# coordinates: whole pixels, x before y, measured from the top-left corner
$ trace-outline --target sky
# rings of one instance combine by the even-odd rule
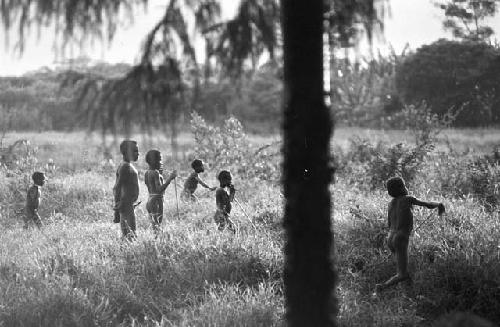
[[[442,25],[442,12],[434,6],[431,0],[390,0],[391,15],[386,18],[384,34],[384,40],[379,39],[375,41],[375,48],[379,48],[384,52],[391,44],[399,53],[407,43],[414,50],[423,44],[427,44],[444,37],[450,37],[450,33],[443,30]],[[82,50],[74,49],[72,56],[85,55],[95,60],[116,63],[122,62],[133,63],[137,61],[140,47],[145,35],[149,32],[162,15],[164,8],[165,0],[151,0],[147,12],[139,11],[134,18],[134,23],[121,29],[117,32],[113,41],[110,45],[96,45],[92,48],[88,47]],[[54,39],[52,30],[47,29],[42,31],[42,35],[38,38],[34,32],[29,38],[24,53],[20,56],[13,51],[12,40],[10,46],[6,47],[4,31],[0,31],[0,76],[15,75],[21,75],[26,72],[38,69],[43,66],[52,67],[58,59],[53,49],[53,43]],[[223,0],[223,17],[230,17],[235,12],[237,1],[233,0]],[[500,21],[498,17],[489,22],[500,40]]]

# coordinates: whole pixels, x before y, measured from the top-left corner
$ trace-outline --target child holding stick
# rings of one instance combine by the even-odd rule
[[[156,150],[151,150],[147,152],[145,159],[149,166],[149,168],[145,174],[145,183],[148,189],[149,197],[146,206],[149,216],[152,222],[153,229],[155,232],[159,231],[163,216],[163,196],[166,189],[172,181],[176,178],[177,174],[175,170],[171,173],[165,181],[162,175],[163,171],[162,156],[160,151]]]
[[[216,203],[217,209],[214,216],[214,219],[217,225],[219,231],[223,231],[226,227],[235,234],[236,231],[235,226],[229,217],[231,210],[231,203],[234,199],[235,193],[236,190],[232,184],[232,177],[230,172],[226,170],[222,170],[218,175],[218,179],[220,183],[220,187],[216,191]],[[228,189],[229,193],[225,190]]]

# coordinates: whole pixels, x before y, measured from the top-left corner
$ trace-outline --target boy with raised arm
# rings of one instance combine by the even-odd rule
[[[199,183],[203,187],[213,191],[217,189],[215,187],[211,187],[204,183],[199,176],[200,173],[204,172],[204,164],[200,159],[195,159],[191,164],[192,169],[194,170],[185,181],[183,190],[181,196],[184,201],[195,201],[196,199],[194,193],[196,190]]]
[[[26,208],[26,214],[24,220],[24,229],[28,228],[31,223],[34,223],[38,228],[42,227],[41,219],[38,213],[38,209],[40,204],[41,192],[41,188],[45,184],[46,178],[44,173],[36,171],[32,175],[32,179],[34,183],[27,191]]]
[[[438,208],[438,215],[442,215],[446,209],[442,203],[421,201],[412,196],[408,195],[408,191],[404,181],[401,177],[391,177],[386,184],[388,194],[393,198],[389,204],[388,211],[388,226],[390,230],[387,242],[389,248],[392,253],[396,255],[397,269],[397,274],[392,277],[384,283],[376,285],[376,292],[403,281],[407,281],[411,282],[411,278],[408,269],[408,247],[410,234],[413,228],[413,216],[412,209],[414,205],[421,206],[431,209]]]
[[[116,181],[113,189],[115,205],[114,207],[115,213],[115,222],[117,217],[119,219],[123,238],[130,240],[135,238],[136,226],[135,208],[139,193],[138,172],[131,162],[136,162],[139,156],[139,152],[137,142],[132,140],[124,140],[120,145],[120,151],[123,157],[123,161],[119,166],[116,172]]]
[[[159,231],[160,226],[162,222],[163,212],[163,196],[166,189],[173,179],[174,180],[177,176],[177,172],[174,170],[164,182],[163,173],[162,156],[159,150],[149,150],[146,155],[146,162],[148,163],[149,167],[145,174],[145,183],[148,189],[149,196],[146,206],[149,215],[155,232]]]

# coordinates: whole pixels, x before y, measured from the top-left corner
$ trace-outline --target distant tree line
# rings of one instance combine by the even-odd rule
[[[497,125],[500,121],[500,48],[496,45],[470,40],[455,41],[442,39],[411,52],[406,49],[399,53],[391,50],[387,56],[379,54],[370,60],[360,58],[356,61],[341,59],[335,61],[330,73],[333,84],[331,107],[337,121],[341,124],[376,127],[401,127],[390,124],[391,120],[386,118],[399,113],[406,105],[425,103],[432,112],[442,116],[450,112],[456,114],[454,126],[472,127]],[[62,130],[75,127],[88,128],[88,118],[76,104],[82,84],[63,84],[70,71],[99,75],[106,79],[121,78],[132,66],[124,64],[113,65],[104,63],[94,64],[80,61],[65,65],[53,70],[43,69],[18,77],[0,77],[0,113],[3,129],[16,130]],[[218,122],[231,115],[241,120],[251,132],[273,132],[279,130],[282,86],[282,67],[277,60],[255,69],[250,69],[241,76],[236,87],[233,78],[212,72],[212,78],[205,80],[200,88],[195,102],[190,107],[180,102],[179,122],[186,121],[183,117],[189,111],[197,111],[210,121]]]
[[[132,66],[125,64],[108,64],[104,63],[92,64],[81,59],[78,63],[65,64],[56,69],[43,68],[20,77],[0,77],[0,116],[3,120],[2,128],[9,130],[63,130],[77,127],[83,129],[88,127],[88,118],[77,104],[84,83],[68,83],[69,79],[77,74],[91,74],[95,76],[101,76],[104,80],[123,77]],[[222,121],[231,114],[245,123],[250,130],[261,131],[275,131],[279,128],[282,85],[281,76],[282,68],[272,63],[268,63],[261,67],[257,71],[246,74],[238,81],[240,87],[236,88],[233,79],[223,77],[205,82],[198,95],[197,100],[190,109],[199,112],[208,120],[214,122]],[[179,103],[182,119],[188,110],[183,103]]]
[[[413,52],[403,51],[400,55],[393,52],[388,56],[380,56],[370,61],[352,63],[348,61],[341,62],[334,67],[331,76],[336,80],[332,106],[340,122],[356,125],[385,126],[391,116],[399,112],[408,105],[414,105],[428,107],[432,113],[442,116],[450,114],[455,116],[453,123],[455,126],[474,127],[496,125],[500,124],[500,47],[480,41],[441,39],[431,44],[422,46]]]

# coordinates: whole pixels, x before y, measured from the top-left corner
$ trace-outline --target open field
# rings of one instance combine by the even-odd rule
[[[0,326],[283,326],[282,247],[284,243],[281,222],[283,197],[277,182],[237,175],[234,181],[243,209],[235,205],[233,215],[241,233],[217,232],[212,219],[215,206],[214,195],[204,189],[198,190],[199,202],[192,205],[180,204],[180,218],[176,212],[174,189],[171,185],[165,193],[165,219],[161,236],[155,239],[144,206],[147,191],[142,186],[140,198],[144,203],[137,209],[138,241],[130,244],[120,241],[119,226],[112,223],[112,188],[116,163],[120,161],[117,148],[112,163],[105,160],[98,137],[87,137],[81,132],[49,133],[10,133],[4,141],[6,145],[17,139],[26,138],[37,148],[36,161],[30,160],[22,169],[0,168],[0,222],[4,231],[0,248]],[[484,203],[482,196],[493,190],[500,189],[498,164],[487,163],[487,173],[469,176],[467,161],[489,155],[500,142],[500,130],[446,130],[439,137],[409,186],[415,197],[444,202],[448,213],[440,219],[429,211],[415,210],[416,230],[410,242],[410,264],[414,279],[414,290],[399,286],[373,297],[373,286],[394,274],[395,267],[383,243],[388,197],[382,185],[371,187],[370,162],[354,161],[341,167],[331,188],[335,207],[332,219],[334,228],[336,249],[335,258],[341,276],[337,292],[340,299],[340,326],[428,326],[438,316],[451,310],[472,311],[500,325],[500,214],[494,198]],[[22,230],[21,210],[29,180],[29,171],[34,168],[46,170],[50,179],[45,187],[40,212],[45,225],[44,230]],[[361,147],[353,145],[350,139],[355,136],[368,138],[372,143],[383,139],[391,144],[414,141],[408,132],[340,128],[335,132],[332,148],[339,151],[340,161],[355,158]],[[182,158],[175,162],[170,155],[169,140],[159,138],[150,144],[166,153],[165,170],[179,169],[181,178],[187,176],[194,141],[190,133],[182,133],[179,139]],[[249,136],[250,143],[264,145],[279,140],[279,136]],[[137,167],[142,178],[145,167],[144,156],[146,148],[138,136],[141,154]],[[215,185],[216,167],[209,167],[203,178],[209,185]],[[468,189],[466,184],[476,180],[485,184],[484,189]],[[248,214],[257,228],[253,229],[244,214]]]

